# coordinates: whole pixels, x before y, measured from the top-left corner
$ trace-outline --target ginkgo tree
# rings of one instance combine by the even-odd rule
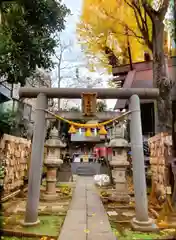
[[[88,56],[92,54],[94,55],[94,59],[98,60],[97,62],[101,64],[104,63],[106,64],[108,59],[108,55],[114,53],[117,59],[118,64],[124,64],[129,62],[127,48],[128,42],[132,46],[131,51],[133,61],[140,61],[143,57],[143,51],[148,49],[142,42],[143,38],[140,33],[134,20],[134,15],[131,10],[127,5],[124,12],[122,6],[120,9],[116,1],[117,0],[111,0],[108,4],[107,1],[99,0],[91,1],[93,0],[84,0],[83,11],[80,24],[78,24],[78,32],[82,46]],[[126,19],[126,15],[128,16]]]
[[[110,1],[102,0],[84,0],[83,9],[80,23],[78,26],[78,34],[83,48],[87,54],[92,54],[96,57],[97,56],[107,59],[109,54],[115,58],[114,65],[120,65],[125,63],[124,59],[129,62],[128,46],[130,43],[131,57],[133,62],[139,61],[143,60],[144,52],[145,51],[151,52],[153,59],[153,86],[160,88],[160,96],[157,102],[158,116],[158,131],[167,131],[171,124],[170,95],[170,91],[172,87],[172,82],[168,74],[167,63],[164,50],[164,21],[169,5],[170,0],[108,0]],[[111,63],[107,61],[106,63]]]

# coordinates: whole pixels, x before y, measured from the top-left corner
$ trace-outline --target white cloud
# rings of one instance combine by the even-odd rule
[[[104,70],[100,69],[102,70],[95,72],[90,72],[87,67],[87,62],[84,54],[81,50],[80,46],[77,41],[76,30],[76,26],[79,21],[79,17],[82,9],[82,4],[83,0],[63,0],[63,3],[65,3],[67,7],[71,10],[71,15],[67,17],[66,28],[61,34],[61,37],[62,41],[68,43],[68,41],[72,41],[72,46],[70,51],[65,51],[64,54],[64,64],[72,65],[74,67],[72,67],[68,70],[67,68],[61,72],[64,78],[65,77],[63,82],[61,83],[61,87],[66,87],[70,81],[74,81],[76,69],[76,67],[79,67],[79,74],[80,78],[84,78],[84,82],[87,76],[94,80],[98,78],[101,79],[101,85],[98,85],[98,87],[107,87],[107,80],[108,80],[110,76],[106,74],[102,74]],[[57,80],[57,68],[55,68],[52,74],[52,78],[56,80]],[[107,103],[111,109],[114,105],[111,100],[107,100]],[[79,102],[80,104],[80,101],[72,101],[73,105],[77,104]],[[72,76],[68,78],[67,77],[68,75]],[[55,87],[56,85],[56,81],[55,81]]]

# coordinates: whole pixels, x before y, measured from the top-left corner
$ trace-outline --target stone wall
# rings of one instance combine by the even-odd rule
[[[26,140],[26,139],[4,134],[3,138],[0,141],[0,163],[4,165],[5,167],[5,171],[4,182],[3,182],[5,193],[13,192],[16,189],[24,185],[24,178],[28,177],[28,167],[30,158],[31,148],[31,141]]]

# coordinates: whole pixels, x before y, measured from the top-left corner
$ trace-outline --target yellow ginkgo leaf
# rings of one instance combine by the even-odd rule
[[[84,231],[85,233],[89,233],[91,231],[89,229],[85,229]]]
[[[41,240],[47,240],[47,237],[45,236],[40,239]]]
[[[91,61],[90,66],[91,69],[95,69],[101,66],[108,70],[106,72],[112,72],[110,61],[109,57],[113,57],[113,61],[117,58],[120,64],[129,64],[128,41],[130,44],[131,55],[133,62],[143,61],[144,50],[149,52],[148,47],[142,39],[141,31],[138,27],[136,19],[136,13],[130,6],[131,0],[112,0],[108,1],[102,0],[83,0],[82,14],[80,18],[80,21],[77,26],[77,31],[80,43],[83,47],[85,53]],[[146,21],[149,37],[151,37],[152,29],[152,24],[150,18],[146,15]],[[144,14],[142,10],[142,16]]]

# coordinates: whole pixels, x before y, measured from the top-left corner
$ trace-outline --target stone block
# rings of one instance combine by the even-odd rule
[[[155,224],[153,219],[149,218],[148,221],[144,222],[139,221],[135,218],[133,218],[131,222],[131,224],[132,228],[136,231],[145,232],[158,232],[159,230],[156,224]]]
[[[117,216],[119,214],[115,211],[109,211],[107,212],[108,216]]]

